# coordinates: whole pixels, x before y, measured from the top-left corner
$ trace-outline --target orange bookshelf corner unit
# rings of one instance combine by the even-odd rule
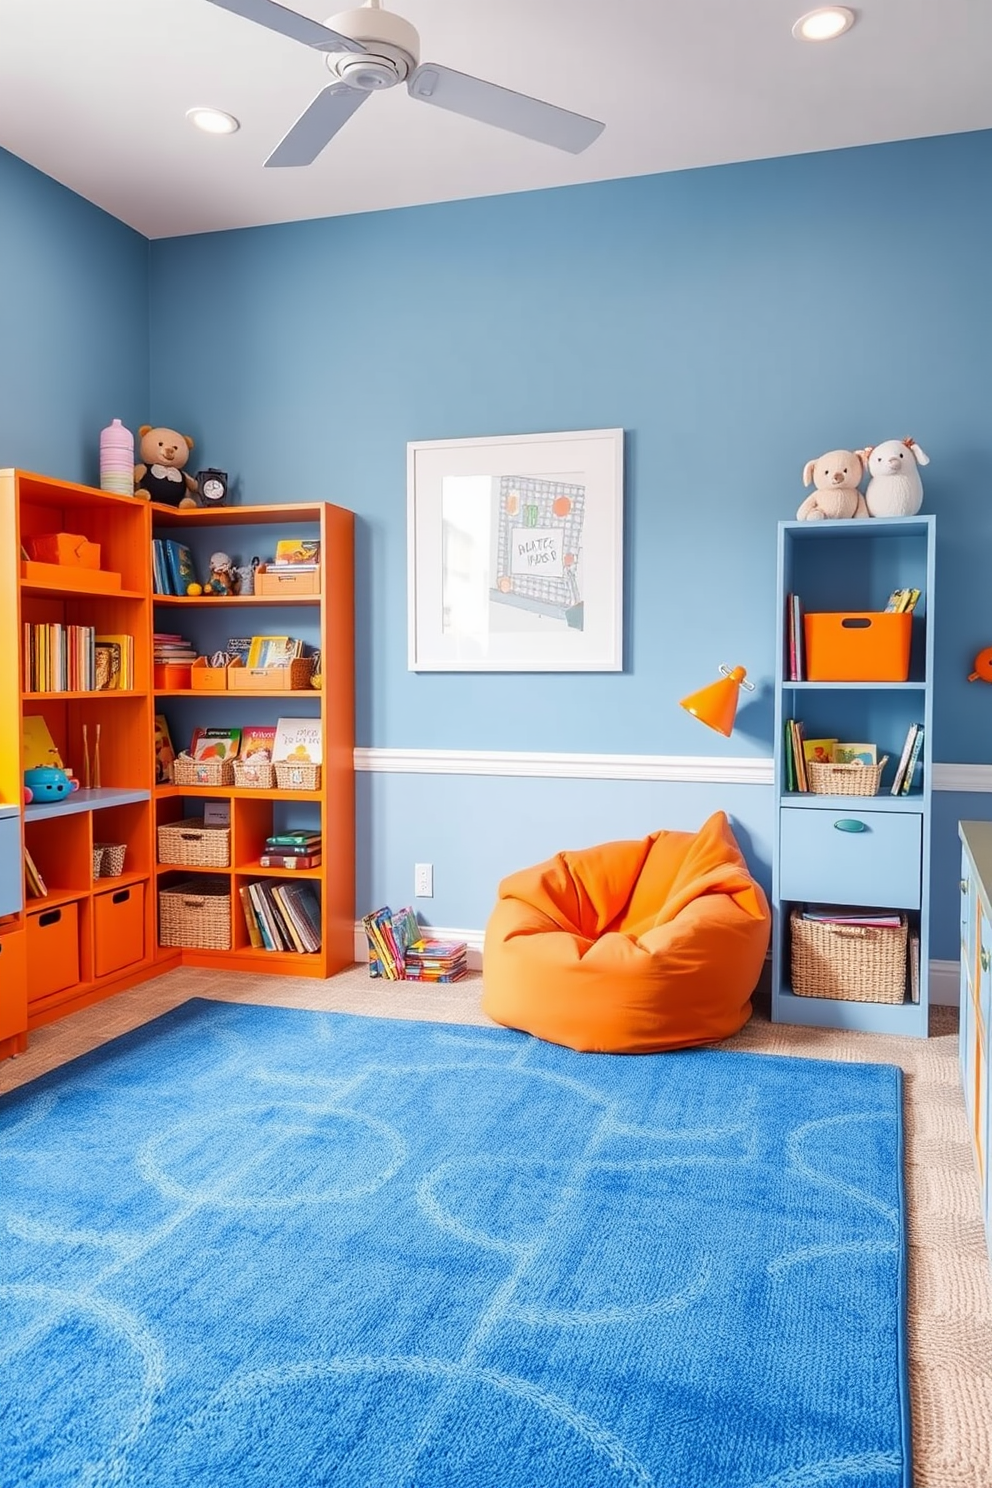
[[[9,468],[0,472],[0,852],[9,869],[0,872],[0,1058],[24,1049],[31,1029],[181,964],[324,978],[354,961],[354,724],[353,513],[326,503],[179,510]],[[178,750],[196,726],[270,724],[278,714],[299,714],[319,725],[323,765],[310,791],[173,784],[156,780],[156,724],[164,716]],[[154,633],[181,630],[204,655],[217,650],[219,627],[234,637],[286,630],[305,637],[335,686],[295,693],[157,688],[153,660]],[[218,547],[261,554],[283,537],[316,537],[322,552],[321,593],[274,597],[293,606],[282,618],[271,595],[202,599],[158,595],[152,590],[152,537],[180,537],[202,565]],[[311,926],[278,949],[257,944],[257,920],[245,910],[246,889],[305,882]],[[227,812],[227,861],[206,865],[162,861],[161,829],[203,817],[206,804]],[[66,798],[22,805],[24,737],[48,739],[79,786]],[[320,836],[318,864],[295,874],[262,867],[258,861],[270,836],[298,830]],[[76,548],[64,535],[84,538],[86,563],[72,562]]]

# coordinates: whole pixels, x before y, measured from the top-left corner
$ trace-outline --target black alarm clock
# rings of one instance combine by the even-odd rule
[[[199,501],[202,506],[215,507],[227,504],[229,491],[228,476],[226,472],[213,468],[209,468],[198,472],[196,478],[199,490]]]

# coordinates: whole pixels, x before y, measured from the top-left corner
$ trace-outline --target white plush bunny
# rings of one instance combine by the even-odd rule
[[[918,465],[928,465],[929,458],[911,437],[904,440],[889,440],[866,450],[867,464],[870,477],[865,493],[865,500],[869,514],[873,517],[897,517],[914,515],[920,510],[923,500],[923,488]]]

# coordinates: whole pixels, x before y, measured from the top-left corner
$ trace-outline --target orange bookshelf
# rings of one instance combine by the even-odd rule
[[[0,875],[0,1058],[24,1050],[30,1030],[181,964],[324,978],[354,961],[354,653],[353,513],[325,502],[183,511],[9,468],[0,472],[0,639],[0,797],[0,858],[13,866]],[[336,685],[327,691],[232,692],[154,691],[152,631],[175,627],[175,606],[189,606],[186,628],[193,642],[209,611],[229,607],[233,632],[269,631],[269,620],[250,625],[253,607],[264,615],[271,605],[292,606]],[[234,724],[274,721],[279,714],[319,716],[323,743],[322,787],[316,792],[155,785],[154,726],[156,713],[166,713],[177,749],[184,745],[183,730],[203,707]],[[152,593],[150,547],[153,530],[193,542],[202,526],[207,544],[233,547],[242,526],[255,553],[261,528],[275,538],[297,535],[301,526],[322,542],[322,595],[173,599]],[[134,635],[134,688],[118,692],[26,692],[22,686],[24,625],[92,625],[101,633]],[[321,949],[314,953],[260,951],[250,945],[238,889],[254,880],[307,882],[321,901]],[[159,944],[158,889],[207,873],[230,884],[230,951]],[[78,790],[63,803],[22,807],[22,719],[29,714],[42,715],[64,761],[82,780],[84,728],[92,749],[97,725],[101,728],[100,788]],[[157,826],[201,813],[209,798],[230,803],[232,867],[195,869],[157,863]],[[101,545],[101,570],[120,575],[119,590],[83,569],[52,575],[21,556],[26,538],[57,531],[78,532]],[[320,868],[285,872],[256,866],[266,837],[288,824],[320,829],[323,845]],[[125,870],[115,877],[93,877],[94,843],[125,843]],[[27,847],[49,891],[43,898],[28,898],[19,864]],[[156,625],[155,610],[169,609]]]

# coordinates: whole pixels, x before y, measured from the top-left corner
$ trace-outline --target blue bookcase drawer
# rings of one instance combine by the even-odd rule
[[[23,870],[20,845],[20,821],[17,815],[0,816],[0,916],[15,914],[22,908]]]
[[[780,898],[913,909],[921,907],[922,817],[914,814],[854,810],[784,808],[780,819]]]

